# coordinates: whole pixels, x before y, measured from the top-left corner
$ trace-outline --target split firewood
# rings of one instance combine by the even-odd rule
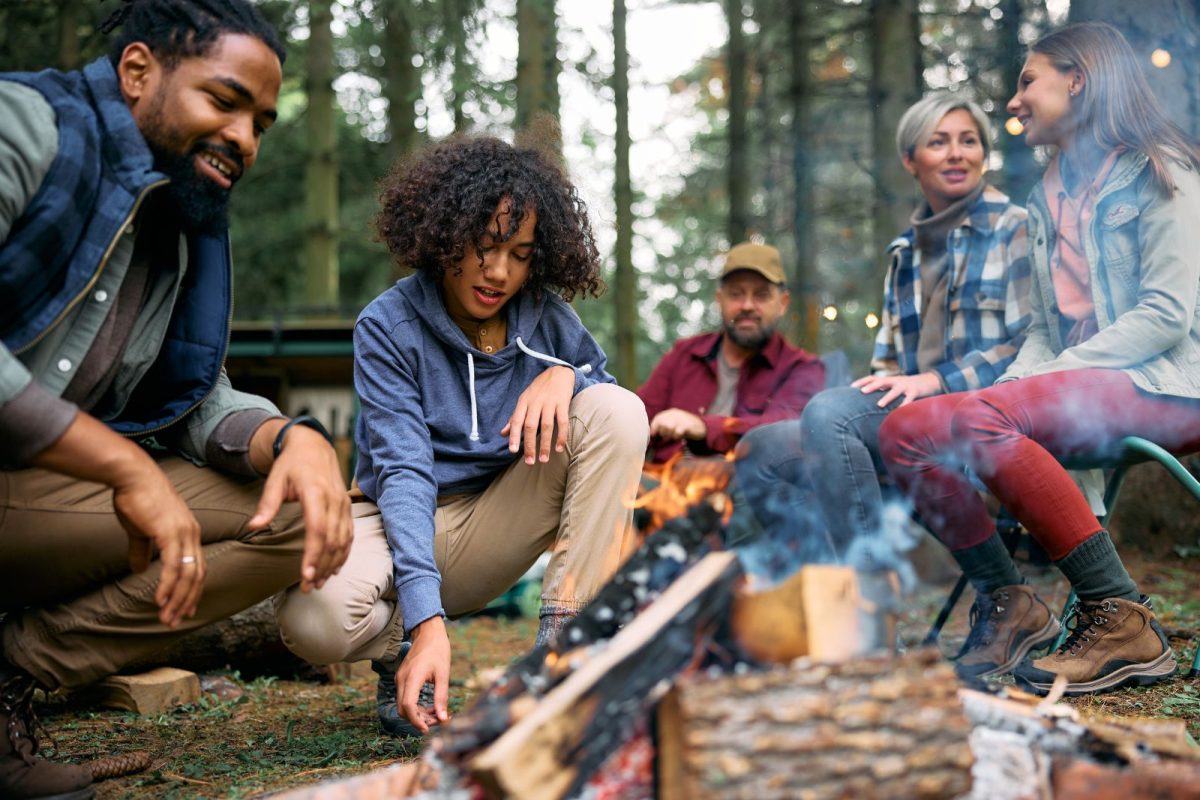
[[[731,615],[731,625],[736,642],[743,653],[762,663],[784,663],[806,655],[820,661],[839,661],[854,656],[890,649],[895,641],[895,621],[890,608],[890,600],[881,596],[899,593],[894,574],[863,574],[850,567],[831,565],[810,565],[801,568],[778,586],[758,592],[745,588],[736,594]]]

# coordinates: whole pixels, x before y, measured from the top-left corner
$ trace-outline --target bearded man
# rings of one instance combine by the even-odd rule
[[[638,391],[650,420],[652,462],[663,462],[685,447],[693,455],[723,454],[733,449],[746,432],[763,424],[798,418],[808,400],[825,386],[824,364],[815,356],[787,342],[777,329],[787,310],[790,298],[778,249],[768,245],[745,242],[734,246],[725,257],[715,297],[722,317],[722,330],[677,341]]]
[[[329,436],[312,418],[287,419],[267,400],[233,390],[223,368],[233,293],[226,206],[231,188],[255,162],[263,135],[275,119],[284,53],[277,34],[246,0],[127,0],[104,30],[121,29],[109,55],[77,71],[0,74],[0,609],[6,612],[0,635],[0,798],[78,800],[93,796],[88,769],[35,758],[31,704],[34,689],[78,688],[136,663],[200,626],[229,616],[296,583],[304,590],[319,588],[344,562],[352,536],[349,501]]]

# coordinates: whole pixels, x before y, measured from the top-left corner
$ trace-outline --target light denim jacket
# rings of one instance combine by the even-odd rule
[[[1049,262],[1055,236],[1041,182],[1034,188],[1028,203],[1030,248],[1033,275],[1032,320],[1019,354],[1001,380],[1082,368],[1118,369],[1128,373],[1138,388],[1148,393],[1200,399],[1200,177],[1193,165],[1172,160],[1169,167],[1177,189],[1173,197],[1165,198],[1154,184],[1147,156],[1131,151],[1120,155],[1097,197],[1096,211],[1085,233],[1084,246],[1099,332],[1082,343],[1066,348],[1061,335],[1061,321],[1054,295]]]

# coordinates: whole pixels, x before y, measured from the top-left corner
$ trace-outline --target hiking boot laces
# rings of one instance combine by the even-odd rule
[[[23,761],[32,768],[35,764],[34,756],[40,747],[37,736],[39,731],[49,740],[53,749],[57,750],[57,746],[33,708],[33,699],[36,683],[31,679],[14,678],[10,680],[0,688],[0,712],[8,714],[8,720],[6,734],[15,752],[19,753]]]
[[[1107,600],[1098,602],[1087,602],[1077,601],[1072,607],[1069,613],[1070,618],[1067,624],[1069,635],[1057,649],[1056,654],[1076,656],[1083,646],[1099,638],[1110,619],[1107,615],[1119,610],[1117,606]]]
[[[1005,612],[1009,596],[1007,590],[999,589],[988,595],[985,602],[981,604],[978,599],[971,607],[969,615],[970,631],[957,656],[961,657],[974,648],[986,647],[995,637],[1000,616]]]

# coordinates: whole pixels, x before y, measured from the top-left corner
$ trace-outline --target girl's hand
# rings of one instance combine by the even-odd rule
[[[937,374],[929,372],[911,376],[902,375],[882,376],[868,376],[855,381],[850,385],[860,389],[865,394],[881,391],[886,392],[876,405],[883,409],[900,396],[904,397],[901,407],[910,403],[916,399],[941,393],[941,383]]]
[[[509,450],[513,453],[520,452],[522,439],[524,440],[524,462],[532,466],[535,462],[548,463],[552,437],[555,451],[562,452],[566,447],[568,412],[574,389],[575,379],[574,370],[561,366],[553,366],[542,372],[518,398],[513,414],[500,433],[509,438]],[[556,425],[558,433],[554,435]]]

